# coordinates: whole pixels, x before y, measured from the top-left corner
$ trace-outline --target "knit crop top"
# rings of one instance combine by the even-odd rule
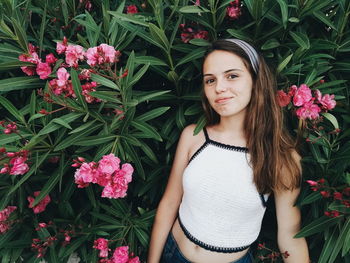
[[[205,128],[204,127],[205,140],[204,144],[199,148],[191,158],[183,174],[183,196],[179,211],[179,222],[182,229],[186,236],[194,243],[208,250],[219,252],[228,253],[242,251],[250,246],[257,238],[259,234],[263,217],[266,209],[266,201],[268,195],[259,194],[253,180],[253,174],[248,162],[249,155],[247,148],[228,145],[211,140]]]

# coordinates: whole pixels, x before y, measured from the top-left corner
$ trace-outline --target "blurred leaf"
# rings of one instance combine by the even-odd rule
[[[83,97],[82,93],[82,89],[78,76],[77,72],[72,67],[70,72],[71,76],[74,92],[80,105],[82,105],[85,110],[87,111],[87,104],[84,97]]]
[[[282,0],[277,0],[277,1],[280,6],[282,18],[282,21],[284,29],[288,28],[287,27],[288,17],[288,6],[286,1]]]
[[[333,115],[329,113],[321,113],[322,117],[323,116],[331,122],[335,129],[339,129],[339,125],[337,120],[334,115]]]
[[[107,87],[120,91],[120,87],[118,87],[118,85],[112,81],[106,78],[99,75],[93,74],[91,74],[91,79],[99,84],[100,84]]]
[[[277,73],[280,73],[287,65],[290,61],[293,55],[294,54],[292,54],[288,55],[282,62],[281,61],[277,68]]]
[[[24,117],[18,109],[8,100],[4,97],[0,96],[0,104],[7,110],[19,121],[24,124],[25,124],[25,120]]]
[[[182,13],[198,13],[209,12],[211,11],[201,6],[193,5],[189,5],[191,6],[184,6],[179,9],[179,12]]]
[[[169,52],[170,48],[170,44],[163,30],[159,28],[155,25],[151,23],[149,23],[149,26],[150,32],[154,40],[167,52]]]
[[[158,132],[150,125],[144,122],[138,121],[132,121],[131,124],[132,126],[141,131],[147,134],[151,137],[159,141],[162,141],[162,139]]]
[[[310,47],[310,43],[308,37],[304,34],[303,33],[290,31],[289,33],[294,40],[298,43],[298,45],[304,49],[309,49]]]
[[[323,248],[320,255],[319,260],[318,262],[321,263],[321,262],[325,263],[332,262],[328,260],[330,255],[332,252],[334,248],[335,244],[338,234],[337,228],[335,227],[334,227],[331,235],[327,239]]]
[[[331,218],[326,216],[322,216],[306,226],[302,228],[300,232],[293,237],[296,238],[297,238],[309,236],[319,232],[323,231],[333,225],[340,221],[343,217],[344,216],[335,217],[337,218]]]
[[[150,120],[151,120],[163,114],[171,108],[169,107],[161,107],[154,109],[147,112],[135,118],[135,121],[140,121],[144,122]]]

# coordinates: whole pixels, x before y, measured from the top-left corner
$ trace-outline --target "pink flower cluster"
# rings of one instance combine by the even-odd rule
[[[33,211],[35,214],[40,213],[44,211],[45,211],[47,205],[50,203],[51,199],[49,195],[46,195],[37,205],[33,206],[34,200],[35,202],[35,197],[37,197],[40,193],[40,191],[35,191],[37,192],[34,192],[34,197],[28,195],[27,199],[29,203],[29,205],[28,207],[33,209]]]
[[[17,127],[17,126],[16,122],[11,122],[7,123],[4,121],[0,121],[0,126],[1,126],[5,129],[3,130],[4,134],[18,133],[16,132],[18,132]]]
[[[69,78],[70,78],[70,75],[64,67],[62,67],[57,70],[57,78],[53,79],[49,82],[49,86],[52,91],[55,95],[64,95],[65,97],[69,97],[76,98],[76,94],[75,94],[73,89],[72,82]],[[95,82],[88,82],[88,81],[80,87],[82,87],[82,94],[85,98],[85,100],[89,103],[99,102],[102,101],[89,95],[90,92],[95,91],[96,91],[95,87],[97,87],[97,83]],[[90,76],[90,71],[88,70],[83,70],[81,74],[79,74],[79,79],[82,80],[88,80]]]
[[[128,188],[128,184],[132,181],[132,174],[134,170],[132,166],[128,163],[123,164],[120,169],[120,159],[111,153],[111,154],[103,156],[101,160],[97,163],[95,162],[91,162],[87,163],[84,158],[79,157],[78,160],[74,160],[73,167],[79,167],[75,173],[75,182],[79,188],[87,187],[90,183],[94,183],[98,184],[104,188],[102,192],[102,197],[113,198],[120,198],[125,197]]]
[[[0,169],[0,174],[7,174],[7,173],[11,175],[22,175],[28,172],[29,168],[28,164],[26,162],[28,159],[28,151],[26,150],[22,150],[18,152],[6,152],[6,148],[0,148],[0,157],[5,158],[9,158],[9,162],[2,164],[5,166],[4,167]]]
[[[129,254],[129,248],[128,246],[124,246],[118,247],[114,250],[113,255],[110,259],[107,258],[110,250],[112,250],[108,248],[108,240],[103,238],[98,238],[98,239],[94,241],[94,245],[93,248],[100,250],[99,256],[103,258],[98,262],[103,263],[140,263],[139,257],[133,257],[133,253]]]
[[[241,12],[241,5],[240,0],[235,0],[231,2],[230,1],[229,5],[226,10],[226,14],[231,20],[235,20],[239,18],[240,17],[242,13]]]
[[[50,237],[46,237],[45,240],[40,240],[42,239],[36,238],[32,239],[31,249],[32,247],[32,249],[37,251],[37,258],[41,258],[44,257],[45,253],[46,253],[47,247],[52,246],[57,239],[57,237],[55,236],[48,236]]]
[[[8,220],[9,217],[11,213],[17,209],[17,207],[15,206],[9,206],[4,209],[0,211],[0,234],[2,234],[8,231],[10,228],[13,222],[13,221]]]
[[[182,32],[181,35],[181,39],[184,43],[188,43],[190,40],[195,39],[203,39],[208,40],[208,31],[197,29],[197,30],[184,24],[180,24],[180,26],[179,27]]]
[[[100,46],[96,47],[89,48],[86,52],[87,63],[92,67],[96,66],[97,65],[102,65],[106,63],[113,63],[118,62],[121,55],[120,51],[116,51],[113,47],[106,44],[101,44]]]
[[[138,9],[137,9],[136,5],[131,5],[127,6],[127,8],[126,13],[129,14],[134,14],[138,13]]]
[[[332,198],[334,202],[335,201],[340,203],[346,207],[346,208],[350,208],[350,187],[346,187],[343,189],[336,189],[332,187],[328,186],[328,184],[326,184],[326,180],[323,178],[320,179],[316,181],[310,180],[305,181],[310,185],[312,191],[319,191],[320,195],[324,198]],[[332,217],[336,217],[340,215],[341,214],[340,212],[336,210],[331,210],[333,211],[326,211],[324,214],[327,216]]]
[[[294,85],[290,87],[287,93],[280,89],[277,93],[277,98],[278,102],[281,107],[285,107],[291,103],[296,107],[296,114],[299,119],[308,119],[312,120],[318,118],[320,112],[326,112],[332,109],[336,106],[336,102],[333,98],[336,96],[327,94],[323,96],[319,90],[315,90],[314,94],[315,96],[313,97],[311,89],[305,84],[303,84],[298,87]]]
[[[40,79],[47,79],[51,73],[52,71],[52,65],[56,63],[57,59],[52,53],[48,54],[46,57],[45,62],[42,62],[42,61],[39,57],[36,51],[37,49],[36,47],[31,44],[29,44],[29,53],[27,54],[22,54],[19,56],[19,60],[25,62],[29,62],[33,64],[33,66],[25,66],[21,67],[22,71],[28,75],[32,76],[36,73],[39,75]]]

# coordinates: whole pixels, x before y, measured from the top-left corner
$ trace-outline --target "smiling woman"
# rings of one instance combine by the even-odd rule
[[[148,263],[164,262],[237,263],[252,263],[251,246],[258,237],[266,207],[266,200],[272,192],[275,196],[278,230],[278,242],[281,250],[288,250],[290,255],[284,262],[308,262],[308,249],[304,238],[294,239],[294,235],[299,231],[300,221],[300,210],[293,205],[299,193],[300,177],[301,173],[299,156],[294,149],[292,139],[283,131],[281,109],[276,101],[274,80],[264,60],[249,43],[236,39],[214,41],[204,58],[203,69],[203,105],[207,119],[206,126],[200,134],[194,135],[195,124],[185,128],[181,135],[167,187],[157,211],[150,246]]]

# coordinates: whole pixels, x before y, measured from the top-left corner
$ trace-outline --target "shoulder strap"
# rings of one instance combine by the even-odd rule
[[[210,139],[207,131],[205,127],[204,126],[203,130],[205,137],[206,142],[208,142]]]

